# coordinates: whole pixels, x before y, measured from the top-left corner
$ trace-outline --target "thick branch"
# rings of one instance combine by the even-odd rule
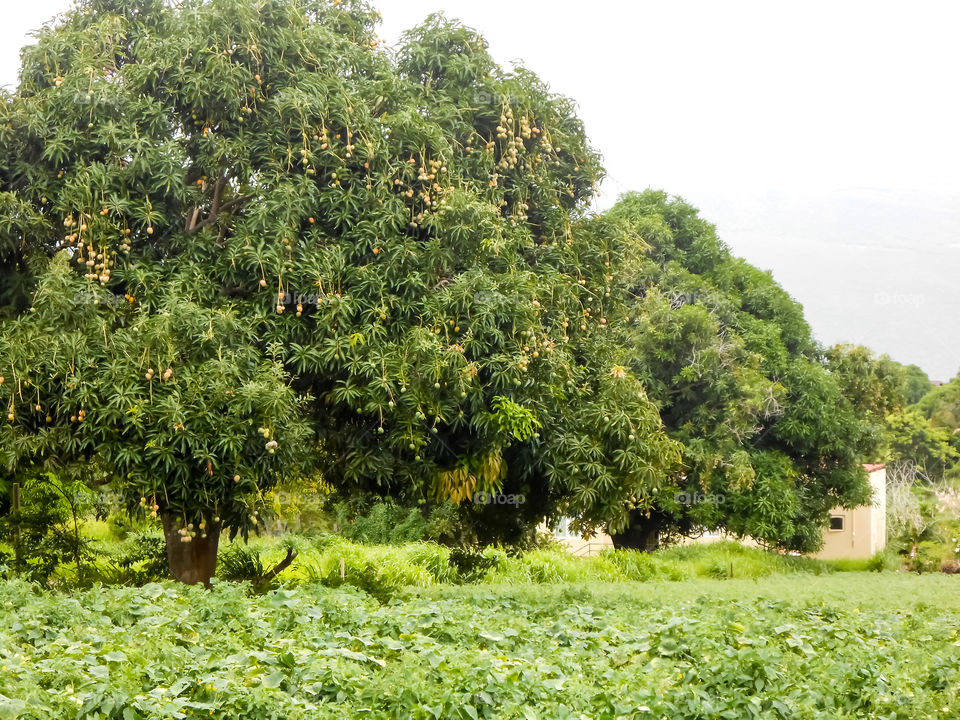
[[[288,548],[286,557],[271,570],[261,577],[254,581],[255,585],[260,586],[270,582],[275,578],[295,560],[298,554],[293,548]]]
[[[239,196],[223,204],[219,207],[217,212],[211,211],[210,215],[200,222],[192,222],[188,227],[186,231],[188,235],[193,235],[203,229],[216,223],[221,215],[231,211],[250,199],[250,196]]]
[[[219,213],[223,194],[227,181],[227,176],[224,172],[217,180],[214,190],[211,211],[211,216],[216,217]]]

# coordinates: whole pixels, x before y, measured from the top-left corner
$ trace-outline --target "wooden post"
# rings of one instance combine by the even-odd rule
[[[730,572],[729,577],[732,578],[734,577],[733,562],[732,560],[730,563]]]

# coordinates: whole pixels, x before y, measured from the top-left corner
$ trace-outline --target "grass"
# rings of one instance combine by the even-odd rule
[[[836,567],[832,563],[806,558],[786,556],[729,542],[680,547],[649,554],[627,551],[607,551],[595,557],[575,557],[560,549],[535,550],[516,557],[498,549],[486,549],[482,555],[489,567],[480,581],[485,584],[508,585],[575,583],[618,583],[636,581],[679,581],[694,578],[758,578],[776,574],[799,573],[817,575],[832,572]],[[451,549],[431,543],[411,543],[395,546],[365,545],[351,542],[337,536],[324,536],[315,541],[297,540],[300,555],[294,566],[280,575],[280,581],[289,583],[318,582],[338,584],[342,558],[348,583],[363,588],[380,582],[394,589],[405,586],[424,587],[440,584],[464,582],[465,578],[450,562]],[[273,539],[253,539],[248,548],[261,556],[263,567],[269,567],[280,560],[285,552],[284,544]],[[361,575],[368,575],[368,581],[359,580]]]
[[[230,580],[246,579],[243,568],[270,569],[282,560],[290,544],[299,552],[296,561],[277,578],[277,583],[292,586],[315,582],[330,586],[349,584],[378,596],[388,596],[403,587],[425,587],[441,584],[481,583],[506,586],[569,583],[673,582],[697,578],[752,579],[785,574],[821,575],[836,572],[894,569],[896,564],[883,557],[854,561],[825,561],[785,555],[731,542],[676,547],[649,554],[636,552],[608,550],[594,557],[575,557],[561,549],[542,549],[516,555],[494,547],[460,558],[449,548],[429,542],[417,542],[398,545],[373,545],[354,542],[333,534],[308,538],[302,536],[254,537],[248,542],[221,542],[221,577]],[[105,583],[144,582],[141,575],[126,573],[110,575],[111,562],[131,551],[131,539],[122,542],[104,541],[98,545],[104,553],[97,566]]]
[[[314,582],[333,587],[349,584],[379,598],[388,598],[404,587],[427,587],[440,584],[480,583],[507,586],[577,583],[674,582],[698,578],[731,579],[753,579],[776,575],[819,575],[837,572],[897,569],[898,561],[887,554],[864,560],[825,561],[776,553],[731,542],[679,546],[652,553],[607,550],[594,557],[575,557],[558,547],[536,550],[519,555],[490,547],[479,553],[460,553],[431,542],[413,542],[395,545],[377,545],[354,542],[334,533],[312,536],[295,535],[252,537],[248,543],[221,541],[219,570],[221,579],[246,580],[272,568],[283,559],[291,544],[299,554],[293,564],[279,575],[274,584],[292,586]],[[165,563],[162,535],[154,531],[131,534],[121,541],[115,538],[108,523],[88,521],[84,530],[91,549],[85,574],[86,583],[136,585],[163,579]],[[70,563],[59,567],[52,584],[62,588],[76,585],[76,570]]]

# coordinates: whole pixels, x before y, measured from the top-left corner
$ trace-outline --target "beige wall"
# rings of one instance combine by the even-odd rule
[[[831,516],[843,517],[843,530],[824,530],[825,543],[823,549],[812,556],[821,559],[860,558],[869,558],[884,548],[886,544],[886,470],[881,468],[870,473],[869,477],[874,493],[874,500],[873,504],[849,510],[838,508],[831,510]]]
[[[613,549],[613,545],[612,538],[605,533],[601,533],[588,538],[557,538],[560,543],[564,545],[571,554],[584,557],[596,555],[606,549]]]

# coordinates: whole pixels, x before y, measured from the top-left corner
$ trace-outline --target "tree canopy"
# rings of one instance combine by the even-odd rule
[[[683,464],[672,475],[652,514],[634,511],[631,530],[615,539],[628,546],[650,547],[663,537],[715,528],[796,550],[814,550],[821,541],[821,527],[831,506],[861,504],[870,498],[861,464],[870,450],[870,423],[857,410],[841,373],[834,372],[812,336],[799,305],[766,273],[733,256],[693,207],[660,191],[626,195],[607,215],[628,225],[648,244],[647,261],[632,278],[632,315],[638,319],[631,333],[631,369],[647,388],[671,436],[683,446]]]
[[[131,497],[178,521],[180,533],[216,522],[243,530],[255,516],[239,512],[242,490],[264,490],[300,455],[336,489],[463,501],[478,489],[519,491],[534,499],[519,515],[541,517],[569,502],[587,522],[624,522],[625,502],[646,497],[678,455],[641,383],[627,371],[616,328],[622,314],[609,290],[611,273],[638,261],[637,249],[614,223],[595,228],[584,219],[601,169],[569,100],[553,95],[530,71],[499,69],[476,33],[436,16],[407,34],[393,54],[379,47],[373,10],[359,2],[194,0],[172,5],[150,0],[87,0],[24,50],[19,88],[3,100],[0,122],[0,248],[5,260],[3,299],[15,320],[4,324],[0,365],[10,369],[0,395],[9,417],[2,430],[5,466],[10,470],[41,457],[65,464],[80,457],[123,479]]]

